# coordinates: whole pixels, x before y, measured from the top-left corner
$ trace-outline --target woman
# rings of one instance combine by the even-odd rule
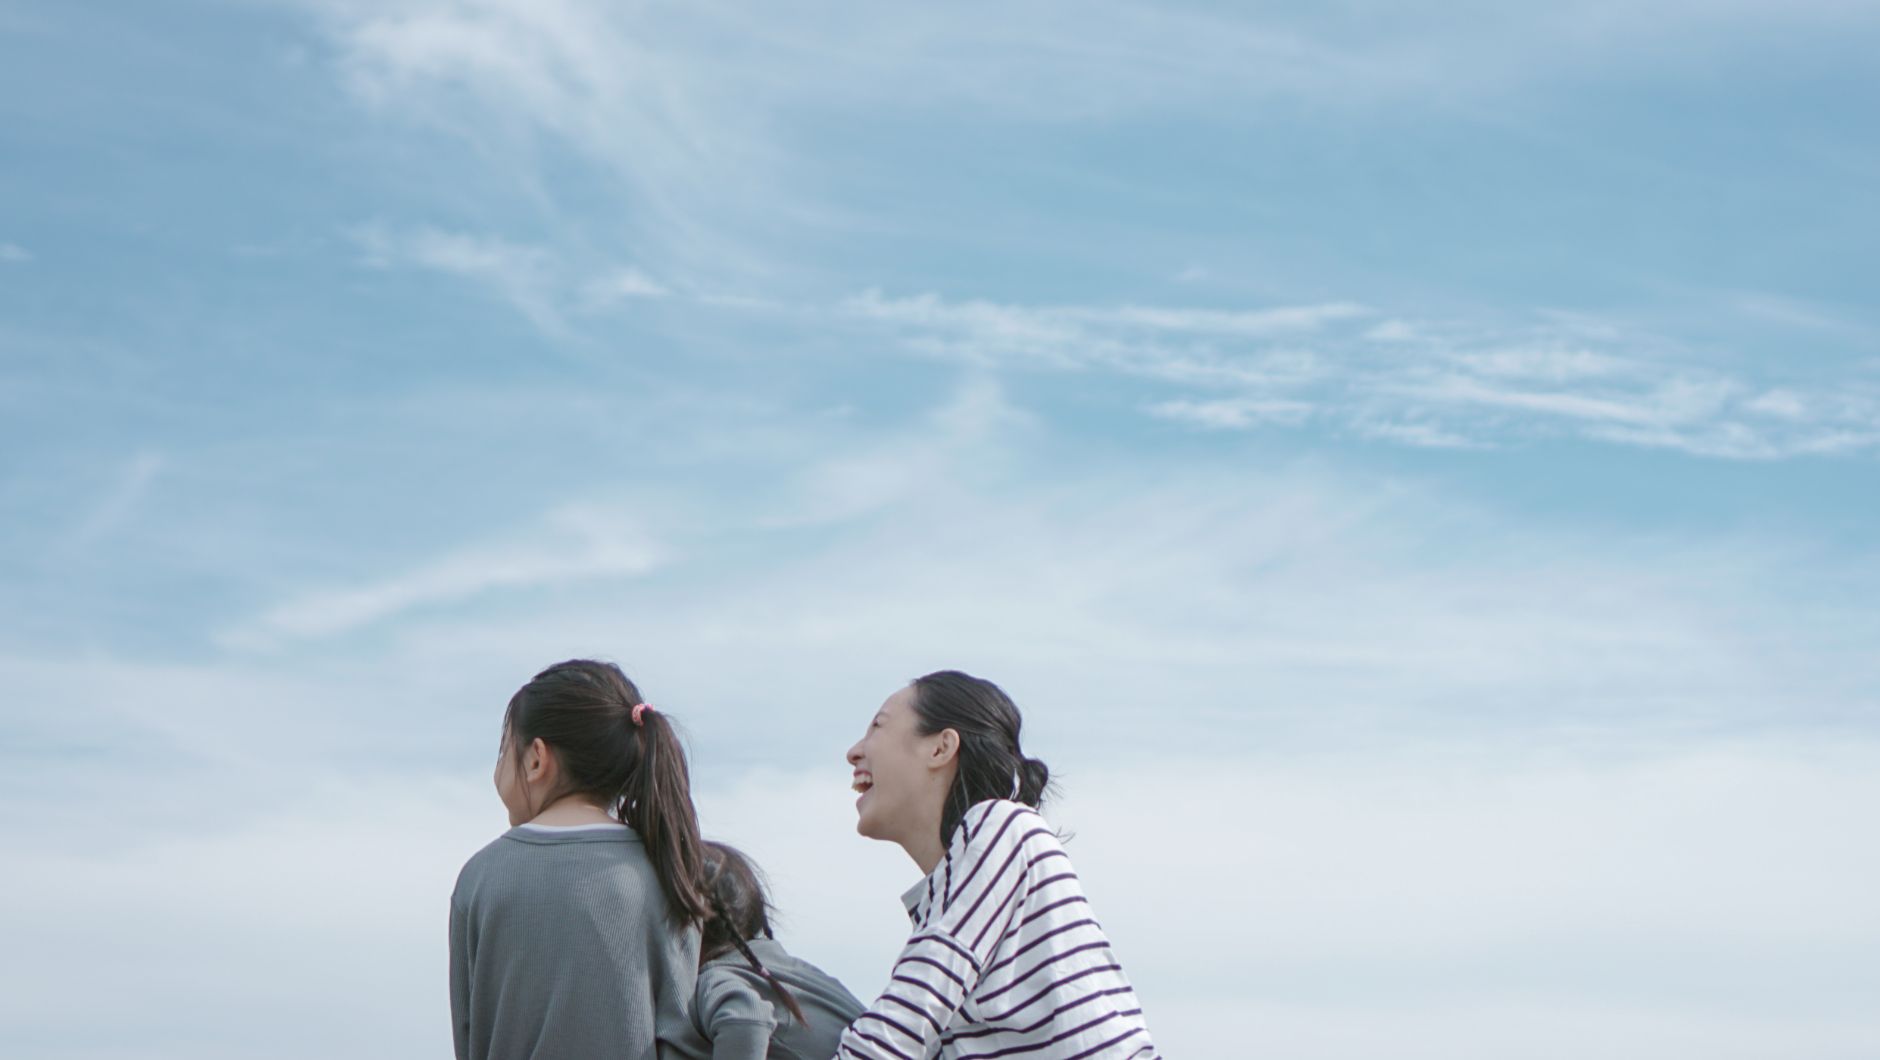
[[[1018,708],[996,685],[960,672],[944,671],[922,677],[887,698],[862,739],[849,750],[861,835],[900,844],[927,876],[902,896],[914,928],[884,993],[843,1035],[838,1057],[909,1060],[934,1054],[955,1059],[1022,1056],[1039,1060],[1152,1060],[1157,1056],[1138,1004],[1055,834],[1037,812],[1050,777],[1045,763],[1022,754]]]

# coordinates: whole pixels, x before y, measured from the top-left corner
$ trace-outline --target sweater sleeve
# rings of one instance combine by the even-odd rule
[[[917,1060],[927,1054],[976,986],[986,965],[1022,903],[1030,866],[1023,852],[1030,838],[1049,831],[1035,811],[1015,803],[995,800],[973,808],[960,823],[940,875],[943,887],[930,901],[895,966],[889,984],[873,1005],[852,1023],[842,1037],[838,1056],[858,1060]]]
[[[449,991],[454,1049],[457,1060],[469,1060],[470,986],[470,968],[473,949],[469,918],[453,896],[450,906],[449,931]]]
[[[742,976],[728,969],[708,965],[701,969],[696,997],[696,1020],[712,1043],[712,1060],[764,1060],[776,1022],[773,1006]]]

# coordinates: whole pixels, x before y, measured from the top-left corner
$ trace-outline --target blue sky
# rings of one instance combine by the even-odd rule
[[[576,0],[191,0],[163,5],[14,3],[0,17],[0,807],[16,856],[0,923],[26,959],[0,968],[0,1038],[38,1056],[425,1055],[445,1047],[439,910],[457,865],[502,823],[486,780],[503,700],[542,663],[581,653],[616,658],[690,729],[707,828],[756,849],[776,874],[794,945],[869,993],[894,951],[905,860],[852,837],[840,753],[879,700],[913,674],[958,665],[1001,679],[1027,708],[1030,741],[1065,779],[1059,816],[1170,1054],[1295,1056],[1872,1056],[1880,1041],[1865,987],[1880,981],[1875,707],[1880,704],[1880,327],[1873,9],[1837,0],[1534,4],[614,4]],[[277,1041],[312,1006],[333,1018]]]

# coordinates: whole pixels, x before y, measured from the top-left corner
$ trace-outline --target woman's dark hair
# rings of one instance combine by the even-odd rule
[[[735,949],[755,971],[762,976],[799,1023],[807,1022],[798,1003],[792,994],[757,957],[748,944],[749,939],[774,937],[770,923],[771,904],[757,868],[748,857],[730,845],[715,841],[704,843],[705,892],[712,906],[712,915],[703,923],[700,964],[722,957]]]
[[[568,795],[587,795],[638,833],[662,887],[671,917],[683,924],[700,924],[711,916],[711,905],[703,889],[702,842],[692,799],[685,753],[669,720],[657,710],[645,709],[637,725],[632,713],[644,700],[635,684],[614,664],[589,660],[569,660],[546,668],[512,696],[503,719],[512,762],[519,763],[522,750],[538,737],[556,751],[564,783],[544,795],[542,806]]]
[[[940,832],[943,846],[950,843],[956,825],[969,807],[988,799],[1009,799],[1037,809],[1043,803],[1050,780],[1050,771],[1042,761],[1024,756],[1020,746],[1021,714],[1009,696],[994,683],[957,671],[938,671],[913,680],[914,704],[921,735],[931,735],[950,728],[959,735],[958,768],[944,806]]]

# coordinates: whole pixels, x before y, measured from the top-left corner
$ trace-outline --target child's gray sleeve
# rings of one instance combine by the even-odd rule
[[[749,981],[731,971],[708,967],[702,971],[698,983],[696,1016],[698,1024],[712,1040],[712,1060],[765,1060],[770,1037],[776,1025],[776,1018],[771,1004],[761,996]]]
[[[732,1021],[721,1024],[714,1031],[712,1041],[712,1060],[766,1060],[772,1028],[769,1024],[753,1021]]]

